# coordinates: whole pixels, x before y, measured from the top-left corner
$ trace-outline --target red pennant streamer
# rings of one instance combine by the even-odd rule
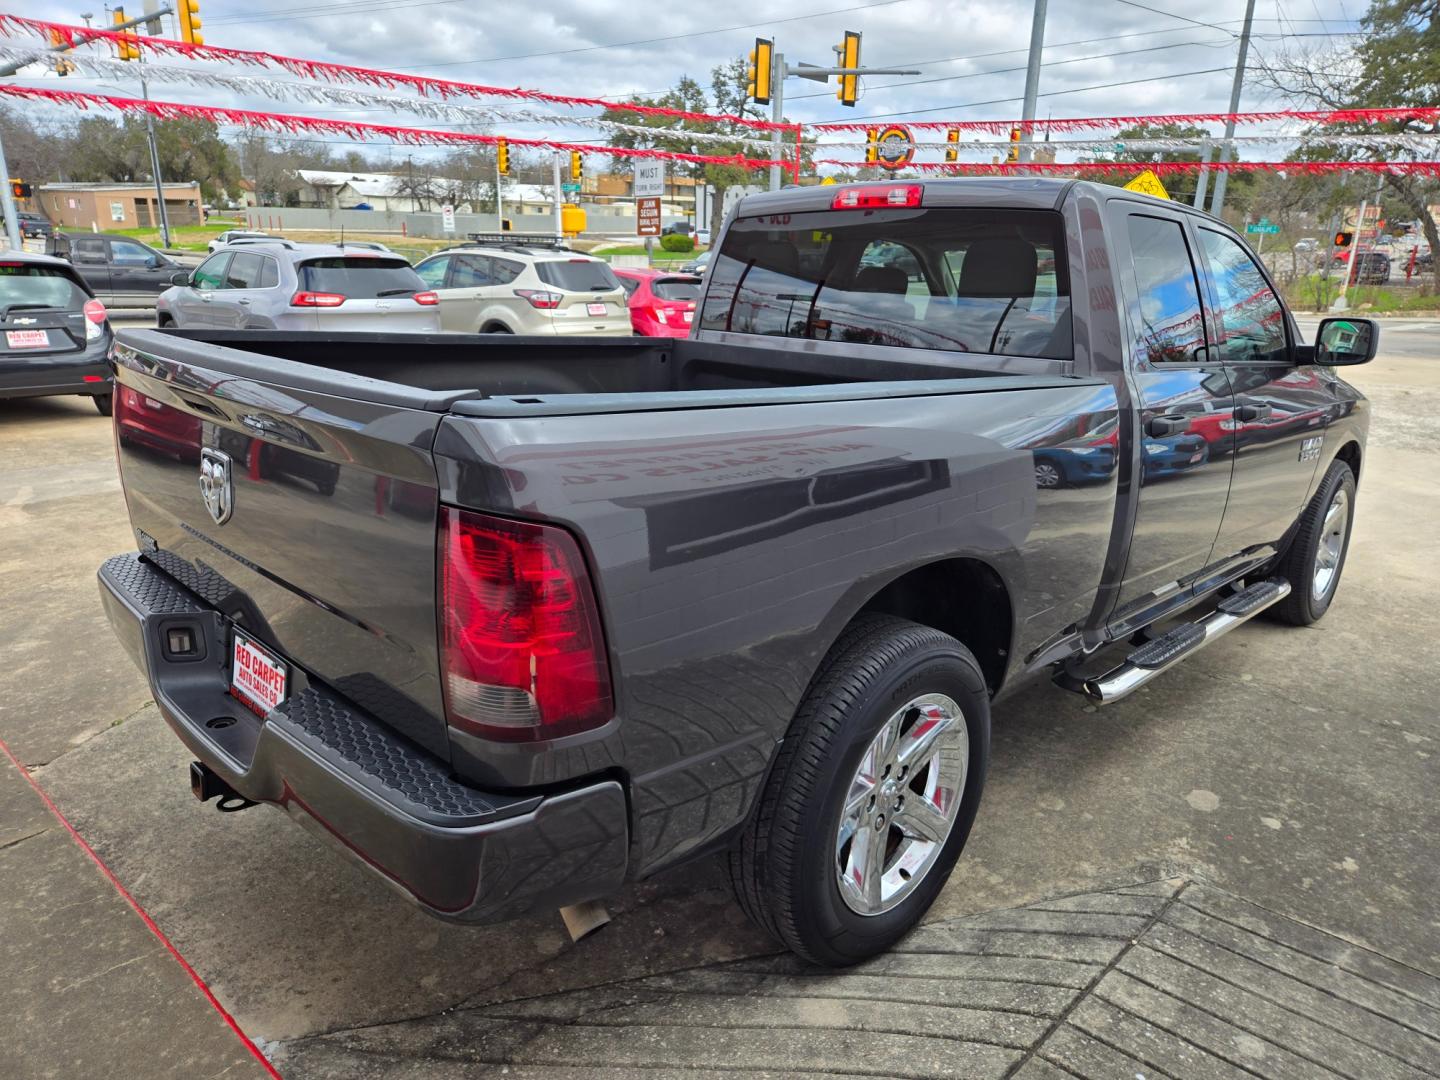
[[[702,122],[722,122],[764,130],[793,130],[793,125],[726,114],[716,114],[612,102],[598,98],[560,95],[521,88],[504,88],[303,59],[260,51],[240,50],[208,45],[196,45],[176,40],[45,21],[0,13],[0,35],[27,32],[47,38],[53,33],[68,46],[77,47],[100,41],[122,42],[161,55],[177,55],[196,60],[279,68],[301,78],[388,88],[405,88],[423,95],[443,98],[464,97],[498,97],[513,100],[539,101],[573,107],[595,107]]]
[[[1184,161],[1180,162],[984,163],[913,162],[905,166],[905,170],[971,175],[1057,174],[1067,176],[1101,173],[1133,174],[1144,169],[1160,175],[1192,173],[1204,168],[1229,172],[1262,171],[1313,175],[1338,172],[1389,173],[1399,175],[1440,176],[1440,161],[1399,162],[1351,161],[1235,161],[1207,163]],[[853,169],[872,168],[874,163],[847,160],[817,159],[814,164]]]
[[[159,119],[189,118],[292,134],[320,132],[358,140],[373,136],[415,145],[492,145],[503,140],[513,146],[525,146],[626,158],[675,160],[689,163],[734,165],[753,170],[778,165],[791,171],[793,163],[782,160],[756,159],[742,155],[706,155],[648,149],[624,148],[563,141],[426,129],[248,110],[139,99],[0,83],[0,94],[72,105],[80,108],[105,107],[121,111],[147,113]]]
[[[1323,124],[1395,122],[1413,120],[1432,123],[1440,120],[1440,107],[1416,107],[1412,108],[1376,108],[1314,111],[1292,110],[1240,113],[1205,113],[1098,117],[1048,120],[947,121],[899,122],[902,126],[917,130],[955,129],[1003,135],[1016,128],[1033,132],[1069,132],[1114,129],[1138,125],[1191,124],[1217,124],[1233,120],[1237,125],[1289,121]],[[806,126],[816,132],[851,132],[864,131],[882,125],[873,120],[867,123],[843,122],[810,124]]]

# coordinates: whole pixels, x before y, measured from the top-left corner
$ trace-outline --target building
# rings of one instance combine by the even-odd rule
[[[39,210],[61,228],[89,230],[93,228],[104,230],[147,227],[159,228],[156,191],[154,183],[56,183],[41,185],[38,190]],[[164,184],[165,205],[171,226],[201,224],[201,195],[198,182]]]

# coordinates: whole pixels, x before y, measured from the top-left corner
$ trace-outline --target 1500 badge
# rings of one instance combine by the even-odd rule
[[[1316,461],[1319,457],[1323,443],[1323,436],[1313,436],[1302,440],[1299,455],[1299,461],[1304,462]]]

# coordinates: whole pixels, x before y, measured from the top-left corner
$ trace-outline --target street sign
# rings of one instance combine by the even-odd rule
[[[446,204],[441,207],[442,223],[442,228],[445,233],[453,233],[456,231],[455,212],[453,205]]]
[[[641,160],[636,162],[634,176],[634,196],[638,198],[660,197],[664,195],[664,162]]]
[[[1124,185],[1124,189],[1146,194],[1168,200],[1170,196],[1157,175],[1151,170],[1146,169]]]
[[[1247,224],[1245,227],[1245,233],[1252,234],[1272,235],[1280,233],[1280,227],[1267,221],[1262,221],[1257,223]]]
[[[916,154],[910,130],[902,125],[891,125],[881,130],[876,137],[876,153],[877,163],[882,167],[893,171],[901,169],[910,164]]]
[[[657,236],[661,234],[661,201],[659,196],[636,198],[637,236]]]
[[[561,184],[562,193],[567,195],[578,194],[581,190],[581,185],[577,182],[566,181]]]

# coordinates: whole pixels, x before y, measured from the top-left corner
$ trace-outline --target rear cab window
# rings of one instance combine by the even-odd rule
[[[1061,215],[1052,211],[939,208],[889,208],[862,212],[828,210],[739,219],[731,226],[708,271],[710,281],[700,319],[701,329],[889,346],[1064,359],[1072,357],[1070,301]]]
[[[89,298],[89,293],[73,280],[65,268],[28,263],[0,261],[0,317],[7,316],[12,309],[33,310],[48,308],[70,310],[79,310]]]
[[[424,291],[426,284],[407,261],[397,258],[330,256],[305,260],[298,267],[301,291],[336,294],[356,299],[371,299],[409,294]]]
[[[542,281],[553,287],[572,292],[601,292],[621,289],[621,283],[606,263],[592,259],[574,260],[542,260],[535,264],[536,273]]]
[[[700,280],[691,278],[669,278],[656,280],[652,283],[651,291],[659,300],[682,302],[696,302],[700,295]]]

